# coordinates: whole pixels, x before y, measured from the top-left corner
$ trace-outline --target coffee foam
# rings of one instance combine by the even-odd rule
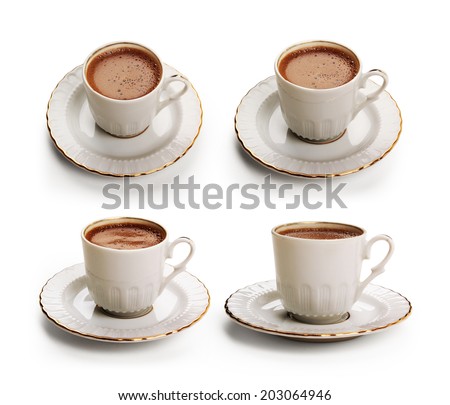
[[[162,75],[162,70],[157,60],[147,52],[140,49],[128,47],[119,47],[104,52],[94,56],[87,66],[86,75],[87,80],[91,87],[97,92],[107,97],[122,100],[128,100],[141,97],[149,93],[157,86],[161,79]]]
[[[153,246],[158,244],[164,240],[164,235],[162,231],[147,225],[132,223],[118,223],[116,224],[110,224],[96,227],[88,231],[85,236],[87,240],[97,245],[110,248],[122,250],[139,249]]]
[[[290,82],[303,87],[318,89],[322,89],[338,87],[352,80],[356,75],[359,69],[359,64],[356,58],[348,53],[332,47],[324,46],[313,46],[292,51],[283,57],[279,64],[279,70],[281,75]]]
[[[360,232],[341,229],[329,228],[296,228],[280,231],[279,234],[281,235],[298,238],[307,239],[317,239],[328,240],[343,239],[355,237],[361,235]]]

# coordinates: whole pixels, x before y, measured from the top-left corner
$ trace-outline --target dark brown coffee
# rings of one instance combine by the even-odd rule
[[[138,249],[150,247],[158,244],[164,240],[164,233],[155,227],[148,225],[137,223],[130,223],[124,222],[105,225],[101,225],[90,230],[85,235],[86,239],[95,244],[101,246],[120,250],[131,249]]]
[[[97,55],[89,62],[86,71],[86,78],[90,86],[97,92],[107,97],[120,100],[128,100],[141,97],[149,93],[157,86],[161,79],[162,75],[162,69],[160,64],[154,56],[148,52],[137,48],[124,46],[111,49]]]
[[[279,234],[292,237],[306,239],[318,239],[329,240],[350,238],[359,236],[363,233],[361,232],[346,229],[324,228],[298,228],[285,230],[279,232]]]
[[[359,70],[359,63],[356,57],[352,54],[343,50],[328,46],[314,46],[296,50],[284,56],[279,63],[279,72],[285,79],[294,84],[304,87],[318,89],[324,89],[338,87],[350,81],[355,77]]]

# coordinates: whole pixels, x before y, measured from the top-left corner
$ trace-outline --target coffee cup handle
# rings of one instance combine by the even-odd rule
[[[381,240],[387,242],[389,246],[389,250],[383,260],[371,269],[371,273],[364,281],[360,282],[360,285],[357,291],[357,295],[355,300],[359,298],[362,293],[364,289],[373,279],[381,274],[385,271],[385,265],[390,259],[394,251],[394,244],[393,239],[386,235],[377,235],[368,241],[366,245],[366,252],[365,259],[369,259],[372,247],[374,243]]]
[[[379,88],[367,95],[363,95],[364,99],[356,107],[353,116],[354,117],[364,108],[369,104],[375,100],[385,89],[388,83],[388,75],[383,71],[379,69],[372,69],[361,76],[359,88],[365,87],[367,81],[370,77],[374,76],[378,76],[382,78],[383,82]],[[358,93],[361,94],[361,92]]]
[[[176,81],[183,82],[184,85],[183,88],[172,94],[167,98],[159,101],[159,105],[157,111],[158,112],[162,110],[164,108],[187,92],[189,84],[188,80],[182,76],[178,74],[176,74],[164,79],[164,85],[163,90],[167,89],[169,84]]]
[[[174,277],[180,273],[185,270],[187,264],[191,259],[195,251],[195,246],[194,242],[190,239],[186,237],[180,237],[171,243],[168,248],[167,258],[172,258],[174,249],[178,244],[182,243],[186,243],[190,246],[190,250],[186,258],[176,265],[172,265],[173,269],[169,275],[165,277],[162,283],[160,289],[160,293]]]

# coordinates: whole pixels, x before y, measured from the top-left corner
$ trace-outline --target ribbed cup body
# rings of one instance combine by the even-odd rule
[[[142,220],[130,218],[120,218],[100,221],[87,227],[82,235],[82,242],[85,264],[87,286],[90,294],[96,304],[107,311],[124,314],[137,312],[151,307],[161,291],[165,261],[167,257],[168,243],[166,232],[162,229],[165,236],[161,242],[153,246],[130,250],[121,250],[99,246],[86,239],[85,235],[88,230],[98,225],[119,222],[146,222]]]
[[[297,318],[303,318],[311,323],[328,323],[341,317],[348,312],[358,297],[358,291],[360,284],[360,277],[362,262],[365,257],[365,236],[362,229],[360,235],[348,238],[332,240],[312,239],[305,239],[281,235],[276,230],[272,231],[276,275],[277,289],[286,310]],[[284,229],[297,226],[293,224],[277,228]]]
[[[312,142],[328,142],[340,136],[345,130],[355,115],[357,106],[357,95],[362,75],[360,62],[355,53],[343,46],[335,43],[323,41],[317,41],[294,45],[282,52],[275,62],[275,72],[282,115],[288,126],[295,134]],[[348,53],[352,54],[359,65],[359,70],[353,79],[343,85],[337,87],[324,89],[317,89],[302,87],[292,83],[285,79],[281,74],[278,67],[280,61],[285,55],[298,49],[314,46],[325,46],[344,50]]]

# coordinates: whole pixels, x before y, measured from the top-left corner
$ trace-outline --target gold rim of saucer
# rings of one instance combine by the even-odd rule
[[[204,317],[210,306],[211,299],[209,291],[205,285],[200,279],[189,272],[185,271],[189,276],[194,278],[204,289],[207,299],[206,305],[198,316],[189,323],[178,328],[167,332],[155,335],[128,338],[97,335],[89,333],[85,333],[65,325],[50,314],[45,307],[43,295],[50,282],[62,272],[59,272],[49,278],[42,288],[39,295],[39,304],[43,313],[44,313],[48,320],[58,327],[73,335],[94,340],[117,343],[135,343],[155,340],[175,334],[184,330],[195,324]],[[125,323],[128,320],[124,319]]]
[[[412,311],[412,306],[410,301],[403,295],[391,289],[372,284],[373,286],[382,288],[391,292],[403,298],[408,305],[408,312],[395,321],[384,325],[372,328],[354,331],[331,333],[307,333],[284,331],[263,327],[242,319],[234,315],[229,308],[229,302],[235,294],[239,293],[243,288],[239,289],[229,296],[225,303],[224,308],[228,316],[239,324],[249,329],[266,333],[273,335],[300,340],[304,337],[304,341],[313,341],[318,338],[320,342],[327,342],[325,341],[335,342],[341,340],[345,340],[383,330],[400,323],[409,317]],[[333,324],[323,325],[304,324],[310,326],[321,326],[323,327],[330,326]],[[286,319],[289,319],[288,314]],[[351,315],[347,318],[350,319]]]
[[[101,175],[115,177],[136,177],[151,174],[162,170],[178,161],[180,159],[189,151],[196,141],[200,133],[203,122],[203,109],[201,101],[197,91],[189,80],[187,80],[195,95],[198,101],[200,113],[198,130],[191,142],[181,154],[171,161],[165,163],[160,167],[146,171],[124,174],[107,172],[90,167],[80,162],[75,158],[69,155],[58,143],[49,122],[49,110],[55,93],[62,82],[71,74],[84,66],[82,65],[78,65],[70,71],[66,73],[62,79],[57,84],[53,90],[47,103],[46,118],[46,122],[50,137],[52,140],[56,148],[62,153],[64,157],[77,166],[85,170]],[[129,138],[134,138],[134,136]]]
[[[396,101],[388,91],[384,90],[384,91],[390,98],[393,102],[398,112],[399,118],[399,129],[394,141],[392,143],[388,149],[379,156],[373,160],[356,168],[350,170],[334,173],[328,173],[312,174],[301,172],[295,172],[279,167],[270,163],[266,162],[252,151],[251,148],[247,147],[238,129],[238,117],[241,107],[248,96],[263,83],[275,76],[272,75],[261,81],[251,88],[242,98],[236,110],[234,121],[235,132],[239,142],[245,151],[255,160],[264,166],[275,171],[298,177],[311,178],[326,178],[339,177],[355,173],[365,169],[373,165],[383,159],[394,147],[398,141],[402,132],[403,120],[401,111]]]

